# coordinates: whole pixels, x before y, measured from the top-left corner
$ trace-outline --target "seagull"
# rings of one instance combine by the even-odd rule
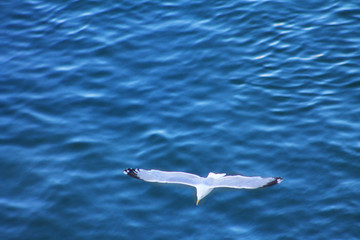
[[[165,183],[182,184],[190,186],[195,187],[197,192],[197,200],[196,205],[215,188],[224,188],[247,189],[253,189],[271,186],[282,182],[284,180],[280,177],[266,177],[254,176],[252,177],[240,175],[226,175],[226,173],[216,173],[210,172],[207,177],[201,177],[197,175],[184,172],[167,171],[155,170],[149,170],[134,168],[128,168],[123,171],[124,175],[125,174],[132,177],[149,182]]]

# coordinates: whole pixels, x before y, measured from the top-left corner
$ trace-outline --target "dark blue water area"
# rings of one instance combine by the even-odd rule
[[[358,0],[326,1],[205,1],[201,0],[167,1],[61,1],[25,0],[23,1],[0,1],[0,239],[346,239],[360,239],[360,4]],[[253,190],[216,189],[196,206],[195,189],[186,186],[149,183],[128,177],[121,172],[127,167],[190,172],[204,177],[210,172],[284,178],[280,185]]]

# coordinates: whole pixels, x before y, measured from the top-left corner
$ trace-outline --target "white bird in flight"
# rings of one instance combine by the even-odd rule
[[[182,172],[173,172],[157,170],[148,170],[135,168],[128,168],[123,171],[126,175],[149,182],[167,183],[182,184],[191,186],[196,188],[197,194],[197,200],[196,205],[198,205],[199,201],[209,194],[214,188],[224,188],[247,189],[253,189],[271,186],[282,182],[284,180],[280,177],[264,177],[256,176],[252,177],[240,175],[228,175],[227,177],[225,173],[218,174],[216,173],[210,172],[206,178],[193,174]]]

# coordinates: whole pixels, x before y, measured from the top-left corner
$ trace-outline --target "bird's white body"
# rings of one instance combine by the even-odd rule
[[[199,201],[206,196],[214,189],[213,184],[214,186],[214,180],[224,177],[227,174],[223,173],[218,174],[216,173],[210,172],[206,178],[204,178],[204,180],[203,184],[200,184],[196,186],[195,187],[197,191],[197,205]]]
[[[232,175],[228,176],[224,173],[216,173],[210,172],[206,178],[193,174],[182,172],[171,172],[158,170],[154,170],[134,169],[129,168],[124,170],[124,174],[128,175],[135,178],[150,182],[169,183],[182,184],[191,186],[196,188],[197,192],[197,205],[200,200],[206,196],[215,188],[223,187],[227,188],[246,189],[253,189],[263,187],[271,186],[282,182],[282,178],[278,177],[270,177],[266,178],[262,177],[250,177],[239,175]]]

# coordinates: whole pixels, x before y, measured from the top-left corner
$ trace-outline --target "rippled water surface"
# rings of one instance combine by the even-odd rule
[[[337,1],[125,1],[59,1],[25,0],[23,1],[0,1],[0,239],[345,239],[360,239],[360,4],[357,0]],[[221,173],[283,177],[286,181],[276,186],[254,190],[215,190],[196,207],[194,189],[184,186],[145,183],[123,175],[122,170],[129,167],[191,172],[205,177],[211,171]]]

